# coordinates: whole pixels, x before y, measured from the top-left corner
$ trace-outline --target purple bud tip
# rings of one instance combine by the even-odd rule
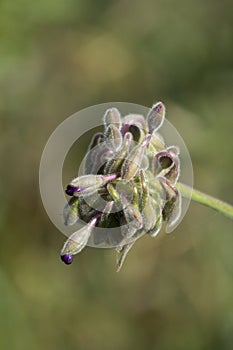
[[[160,101],[157,105],[156,103],[155,110],[159,113],[163,107],[163,105]]]
[[[70,254],[63,254],[65,255],[61,255],[61,260],[67,265],[71,264],[73,260],[73,256]]]
[[[78,188],[72,185],[68,185],[65,191],[67,195],[72,196],[73,196],[74,192],[77,192],[78,190]]]

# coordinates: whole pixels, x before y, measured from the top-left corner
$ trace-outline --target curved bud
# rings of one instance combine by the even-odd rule
[[[107,176],[101,175],[86,175],[76,178],[67,186],[66,193],[69,195],[76,196],[88,194],[92,194],[93,193],[101,187],[103,186],[110,181],[114,180],[119,176],[116,174],[112,174],[110,175],[105,175]]]
[[[157,153],[152,161],[152,171],[155,176],[159,176],[166,177],[170,182],[175,183],[179,177],[180,173],[180,162],[178,156],[174,153],[166,151],[162,151],[158,153]]]
[[[74,197],[73,196],[65,206],[63,210],[63,214],[64,224],[68,226],[74,225],[77,221],[79,217],[78,206],[78,198]]]
[[[150,135],[151,134],[154,132],[156,132],[162,125],[164,121],[165,115],[165,107],[162,102],[159,102],[152,106],[152,107],[147,116],[147,122]]]
[[[103,120],[103,121],[106,127],[107,127],[111,124],[113,124],[119,129],[120,129],[122,124],[121,121],[121,116],[119,110],[116,108],[111,108],[107,110],[106,111],[104,115]]]
[[[144,153],[145,147],[147,147],[150,141],[152,135],[148,135],[143,139],[142,143],[134,147],[122,164],[121,173],[121,178],[126,182],[130,181],[138,172],[141,167],[141,164]]]
[[[108,148],[109,146],[109,148],[117,151],[120,148],[122,144],[122,139],[123,141],[122,135],[120,131],[114,124],[110,124],[107,128],[105,135],[105,141]]]

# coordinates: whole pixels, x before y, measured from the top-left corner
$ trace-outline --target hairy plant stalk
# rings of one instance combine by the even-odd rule
[[[181,183],[177,183],[177,187],[183,197],[187,198],[204,205],[213,209],[223,214],[228,217],[228,218],[233,219],[233,206],[229,204],[211,196],[204,193],[195,189],[193,189],[186,185]]]

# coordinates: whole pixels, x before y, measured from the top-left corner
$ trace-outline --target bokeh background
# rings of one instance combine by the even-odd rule
[[[232,203],[233,143],[233,6],[232,1],[204,0],[147,0],[143,1],[71,0],[1,0],[0,6],[0,243],[0,349],[8,348],[12,350],[65,349],[99,350],[116,349],[196,350],[233,349],[233,224],[228,218],[192,202],[186,216],[175,232],[160,239],[145,238],[137,242],[120,274],[115,273],[115,251],[86,248],[69,268],[60,262],[59,252],[65,238],[50,222],[45,212],[39,195],[38,176],[40,157],[47,139],[59,123],[78,110],[101,102],[124,101],[150,106],[160,99],[167,105],[167,117],[182,134],[192,157],[196,187]]]

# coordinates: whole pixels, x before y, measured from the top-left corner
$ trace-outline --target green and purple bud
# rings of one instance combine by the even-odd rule
[[[118,129],[121,129],[122,124],[121,120],[121,116],[119,110],[116,108],[109,108],[105,113],[103,119],[104,124],[106,128],[110,125],[114,124]]]
[[[106,184],[111,181],[115,180],[119,175],[115,174],[110,174],[112,175],[86,175],[76,178],[67,186],[66,193],[67,194],[71,196],[88,195],[93,193]]]
[[[121,178],[126,182],[130,181],[137,174],[141,167],[141,165],[142,159],[144,155],[145,149],[149,144],[151,139],[151,135],[146,135],[141,144],[136,145],[129,154],[125,160],[122,165],[121,172]]]
[[[162,125],[164,121],[165,117],[165,107],[162,102],[159,102],[155,104],[149,112],[147,116],[147,122],[149,133],[151,134],[157,131]]]

